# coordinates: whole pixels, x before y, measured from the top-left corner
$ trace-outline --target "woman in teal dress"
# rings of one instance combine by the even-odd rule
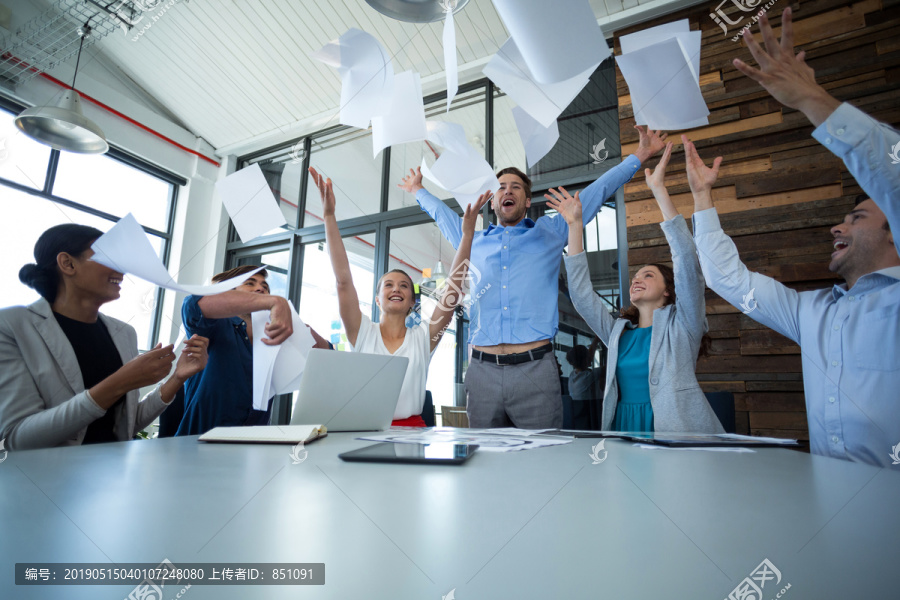
[[[583,230],[581,226],[581,206],[577,192],[573,198],[562,188],[549,190],[548,205],[560,212],[569,224],[568,255],[565,260],[571,298],[576,309],[609,350],[609,355],[601,427],[604,431],[720,433],[724,431],[698,384],[695,373],[696,362],[708,328],[705,313],[705,285],[692,237],[683,217],[679,215],[667,193],[664,183],[665,169],[671,154],[672,143],[668,143],[662,158],[654,171],[645,170],[647,182],[666,220],[660,224],[672,251],[673,268],[663,264],[644,265],[633,277],[629,291],[631,306],[621,311],[618,319],[614,318],[594,291],[583,246]]]

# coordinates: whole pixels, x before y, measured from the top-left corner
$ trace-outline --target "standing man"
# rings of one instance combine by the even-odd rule
[[[685,140],[687,176],[695,200],[694,237],[707,285],[735,307],[753,297],[753,307],[748,316],[800,344],[811,453],[883,466],[895,464],[893,445],[900,443],[900,239],[896,233],[900,227],[900,165],[891,159],[891,150],[900,149],[900,132],[829,95],[816,81],[812,69],[806,65],[802,52],[794,56],[790,7],[783,12],[781,44],[777,42],[765,15],[759,20],[766,51],[745,33],[745,39],[760,68],[755,69],[736,59],[734,66],[759,83],[782,104],[802,111],[816,127],[812,136],[840,157],[866,193],[856,199],[856,207],[831,230],[834,249],[828,269],[842,277],[846,283],[821,290],[798,292],[768,277],[749,271],[739,258],[736,247],[722,229],[709,192],[716,179],[721,158],[715,160],[711,169],[705,166],[692,143]]]
[[[498,173],[500,188],[491,202],[499,223],[476,233],[472,246],[471,265],[481,276],[472,292],[477,298],[470,310],[470,345],[474,346],[465,382],[469,423],[474,428],[513,426],[526,429],[559,428],[562,424],[562,407],[558,369],[551,341],[558,331],[558,283],[561,253],[567,242],[568,226],[559,215],[541,217],[536,222],[524,217],[531,204],[531,179],[516,167],[507,167]],[[629,180],[644,162],[664,147],[666,136],[637,126],[640,138],[638,150],[586,188],[583,203],[583,223],[591,222],[600,209],[604,201]],[[455,248],[462,238],[461,217],[423,187],[421,171],[416,169],[398,186],[415,195],[420,207],[433,218],[444,236]]]

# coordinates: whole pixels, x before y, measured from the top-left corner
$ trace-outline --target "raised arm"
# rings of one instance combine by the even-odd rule
[[[405,191],[414,195],[421,209],[429,214],[435,221],[443,236],[451,243],[454,248],[458,248],[462,235],[462,222],[459,215],[443,202],[425,189],[422,183],[421,167],[410,169],[410,174],[402,179],[398,186]]]
[[[682,135],[686,154],[686,167],[688,179],[694,199],[694,240],[702,271],[708,286],[725,300],[755,320],[775,330],[796,342],[800,343],[799,314],[799,293],[769,277],[749,271],[739,258],[737,249],[732,240],[722,230],[711,196],[711,188],[717,177],[721,157],[716,158],[712,168],[707,167],[700,158],[692,142]]]
[[[673,145],[669,141],[659,162],[653,171],[645,169],[646,182],[658,204],[664,218],[661,226],[671,250],[676,292],[676,317],[698,344],[708,328],[705,312],[705,284],[694,243],[685,221],[672,202],[665,185],[665,176]]]
[[[469,262],[476,223],[482,208],[490,201],[493,192],[486,192],[473,204],[466,207],[462,222],[462,237],[452,263],[449,277],[435,309],[430,318],[430,347],[432,351],[436,348],[448,325],[451,320],[455,309],[461,301],[465,293]]]
[[[594,291],[583,246],[582,207],[578,191],[573,198],[563,187],[557,189],[550,189],[548,194],[544,194],[549,206],[557,210],[568,226],[568,255],[565,260],[570,297],[575,308],[604,344],[608,346],[610,334],[615,323],[614,318]]]
[[[581,192],[580,196],[582,203],[582,224],[586,225],[593,220],[601,209],[604,201],[615,193],[615,191],[631,179],[643,163],[663,148],[667,134],[649,130],[645,127],[635,126],[639,133],[639,146],[635,153],[625,158],[622,162],[605,173]],[[567,235],[566,230],[568,224],[564,218],[554,218],[554,222],[561,236]]]
[[[848,169],[859,184],[885,214],[892,231],[900,231],[900,203],[897,199],[897,191],[900,187],[900,132],[893,128],[870,117],[850,104],[840,102],[815,81],[814,71],[805,63],[803,51],[794,56],[793,46],[792,11],[788,7],[782,14],[782,39],[777,42],[765,14],[760,20],[760,27],[766,46],[765,50],[745,31],[745,40],[760,69],[752,68],[738,59],[734,61],[735,66],[746,75],[759,83],[779,102],[803,112],[816,127],[813,137],[843,160]],[[895,248],[900,254],[900,236],[894,235]]]
[[[350,265],[337,223],[335,215],[335,199],[331,179],[320,175],[314,168],[310,167],[309,171],[319,191],[323,206],[323,215],[326,238],[326,242],[335,276],[339,305],[339,312],[347,333],[347,338],[351,345],[355,345],[359,331],[362,315],[359,306],[359,298],[352,280]]]
[[[270,345],[276,345],[285,341],[293,332],[292,310],[288,301],[282,297],[245,291],[241,289],[246,283],[236,289],[218,294],[203,297],[197,303],[204,318],[215,319],[228,318],[266,310],[270,311],[270,318],[265,329],[266,338],[262,339],[263,343]]]

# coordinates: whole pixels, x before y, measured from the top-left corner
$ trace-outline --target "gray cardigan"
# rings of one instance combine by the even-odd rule
[[[76,356],[67,338],[57,322],[47,301],[41,299],[26,307],[18,306],[0,310],[0,439],[6,439],[6,448],[13,450],[81,444],[88,425],[106,413],[86,393]],[[157,387],[143,399],[139,400],[139,390],[132,390],[126,394],[125,410],[113,429],[119,438],[128,440],[154,420],[166,407]],[[129,324],[101,314],[100,318],[107,327],[124,364],[138,355],[136,331]]]
[[[699,386],[695,374],[696,362],[702,337],[708,328],[705,312],[704,281],[693,241],[683,216],[660,223],[671,249],[675,276],[676,302],[654,311],[650,350],[649,385],[655,432],[721,433],[725,431]],[[601,426],[602,430],[611,430],[619,397],[615,376],[620,337],[625,328],[635,328],[631,322],[622,318],[614,319],[592,288],[585,252],[565,258],[571,299],[576,309],[609,350]]]

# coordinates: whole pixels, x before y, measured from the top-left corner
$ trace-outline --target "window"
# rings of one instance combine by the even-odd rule
[[[381,202],[383,152],[373,159],[372,132],[352,129],[343,130],[312,139],[310,163],[321,175],[332,178],[336,200],[336,216],[338,221],[373,214],[380,212]],[[308,185],[306,197],[306,209],[302,223],[303,228],[322,224],[322,205],[318,190],[315,185]]]
[[[18,271],[25,264],[34,262],[33,247],[42,233],[53,226],[65,223],[79,223],[105,231],[112,227],[117,219],[131,212],[143,226],[152,230],[147,235],[155,251],[164,261],[171,233],[170,216],[174,206],[176,183],[186,183],[171,175],[161,173],[149,166],[138,167],[138,161],[114,149],[107,155],[81,155],[56,151],[34,141],[14,128],[14,113],[0,110],[0,210],[4,217],[0,222],[0,230],[6,252],[0,268],[0,279],[3,283],[0,306],[27,305],[40,298],[37,292],[18,282]],[[136,329],[141,350],[152,348],[156,340],[163,296],[163,289],[125,274],[120,299],[103,305],[100,312],[128,323]],[[54,179],[45,182],[48,172],[55,172]]]
[[[299,212],[301,204],[301,192],[306,172],[304,168],[305,140],[301,140],[288,147],[284,147],[255,158],[244,165],[258,164],[275,198],[278,202],[287,223],[284,227],[290,229],[295,229],[301,224]],[[282,230],[277,229],[267,233],[276,233]]]

